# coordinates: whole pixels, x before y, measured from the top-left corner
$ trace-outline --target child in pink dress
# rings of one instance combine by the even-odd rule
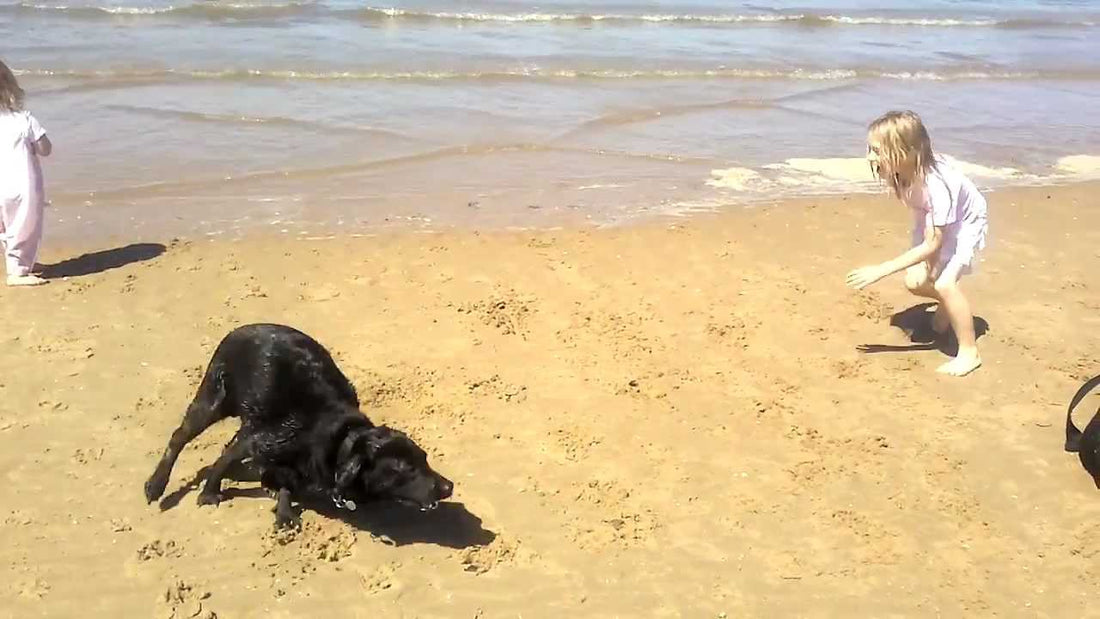
[[[39,156],[48,156],[52,150],[52,145],[44,130],[35,118],[23,109],[24,92],[19,86],[13,72],[0,61],[0,243],[4,252],[8,286],[27,286],[43,284],[47,281],[34,273],[37,255],[43,231],[43,215],[45,200]]]
[[[953,328],[959,343],[958,355],[936,371],[955,376],[964,376],[981,366],[970,304],[959,287],[959,277],[972,271],[976,253],[984,247],[988,226],[986,201],[972,182],[946,160],[933,154],[928,133],[918,115],[908,112],[888,112],[870,125],[868,136],[868,158],[875,173],[889,185],[895,194],[912,212],[914,224],[911,249],[890,261],[857,269],[849,273],[847,280],[850,286],[861,289],[899,271],[906,270],[905,285],[914,294],[939,301],[932,326],[939,334]]]

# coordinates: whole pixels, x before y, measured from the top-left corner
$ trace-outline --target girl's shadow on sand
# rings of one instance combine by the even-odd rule
[[[157,243],[135,243],[121,247],[91,252],[53,264],[42,265],[43,269],[42,274],[46,279],[84,276],[117,268],[133,263],[150,260],[159,256],[166,251],[165,245]]]
[[[948,356],[956,356],[958,349],[958,343],[953,331],[943,335],[936,334],[932,327],[932,319],[936,303],[921,303],[893,315],[890,320],[891,325],[902,330],[912,344],[905,345],[864,344],[857,346],[857,351],[870,354],[888,352],[904,352],[937,350]],[[989,324],[984,318],[974,316],[975,335],[978,339],[988,332]]]
[[[338,508],[330,502],[315,499],[303,501],[297,508],[298,512],[309,509],[328,518],[340,520],[398,546],[419,543],[428,543],[458,549],[487,545],[496,538],[496,534],[484,528],[481,519],[467,509],[463,503],[442,501],[436,509],[426,512],[389,502],[373,502],[362,504],[354,511]],[[203,467],[185,484],[161,500],[159,506],[162,511],[176,507],[182,499],[199,488],[209,467]],[[257,498],[269,500],[274,507],[274,500],[266,490],[258,486],[245,488],[227,487],[223,489],[223,503],[234,499]],[[260,478],[248,465],[237,465],[228,472],[226,479],[245,482],[257,482]]]

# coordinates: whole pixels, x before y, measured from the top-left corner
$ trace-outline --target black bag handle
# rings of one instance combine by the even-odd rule
[[[1100,385],[1100,374],[1085,382],[1072,398],[1067,411],[1066,424],[1066,437],[1065,450],[1068,452],[1078,452],[1081,445],[1082,431],[1077,428],[1073,423],[1072,418],[1072,414],[1075,408],[1086,396],[1090,391]],[[1092,425],[1096,417],[1100,416],[1100,408],[1094,416],[1093,422],[1090,422],[1086,428]]]

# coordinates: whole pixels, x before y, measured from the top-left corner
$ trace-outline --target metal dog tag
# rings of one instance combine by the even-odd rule
[[[333,498],[334,505],[339,508],[343,508],[352,511],[356,511],[357,507],[356,503],[352,500],[346,500],[341,497],[335,496]]]

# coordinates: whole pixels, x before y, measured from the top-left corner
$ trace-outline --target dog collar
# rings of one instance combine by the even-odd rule
[[[339,495],[333,495],[332,498],[334,504],[337,508],[346,509],[349,511],[354,511],[358,508],[356,504],[353,500],[348,500]]]
[[[344,499],[338,490],[335,490],[331,493],[331,497],[335,506],[341,509],[346,509],[349,511],[355,511],[357,507],[356,503],[351,500]],[[338,481],[338,476],[334,476],[334,484],[336,488],[340,488]]]

